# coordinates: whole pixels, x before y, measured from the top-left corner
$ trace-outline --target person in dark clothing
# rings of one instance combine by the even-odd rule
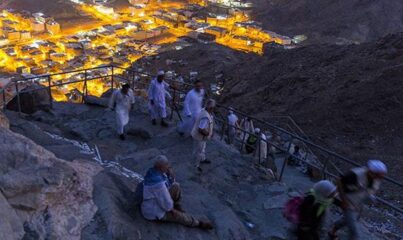
[[[299,215],[299,223],[297,227],[297,234],[298,240],[320,240],[320,230],[323,222],[325,218],[326,210],[333,202],[337,192],[337,188],[334,184],[327,180],[322,180],[315,184],[309,193],[306,194],[303,201],[300,206]]]

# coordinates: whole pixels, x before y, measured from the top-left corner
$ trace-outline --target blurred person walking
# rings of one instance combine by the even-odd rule
[[[381,160],[369,160],[366,167],[354,168],[341,176],[338,182],[338,189],[341,201],[341,206],[343,210],[343,217],[334,223],[332,230],[328,234],[331,239],[337,239],[337,231],[344,227],[348,227],[349,240],[355,240],[359,239],[359,235],[357,223],[360,214],[366,201],[373,201],[376,199],[375,195],[379,189],[381,184],[381,181],[387,173],[387,167]]]
[[[168,125],[165,120],[167,116],[166,105],[166,96],[170,97],[168,90],[169,84],[164,81],[164,77],[165,75],[164,71],[160,70],[157,75],[157,77],[152,80],[149,87],[148,92],[149,105],[149,109],[153,125],[157,125],[157,119],[160,118],[161,120],[161,126],[168,127]]]
[[[129,113],[132,106],[135,102],[134,94],[132,90],[130,89],[130,85],[128,84],[124,84],[121,89],[118,89],[113,92],[109,102],[109,109],[114,110],[115,110],[116,114],[116,124],[117,132],[121,140],[125,140],[124,128],[127,124],[129,121]]]
[[[206,159],[206,147],[207,141],[211,139],[213,135],[214,129],[214,119],[213,114],[216,104],[215,100],[209,99],[206,103],[205,108],[201,111],[196,120],[193,128],[191,134],[194,141],[194,146],[193,153],[196,162],[196,166],[199,171],[203,171],[199,164],[207,164],[212,162]]]
[[[191,132],[194,126],[196,120],[198,116],[202,110],[203,99],[205,94],[203,83],[198,80],[194,82],[194,86],[193,89],[188,92],[185,97],[183,113],[185,117],[185,118],[182,123],[179,127],[179,130],[178,130],[181,135],[187,134],[191,134]]]

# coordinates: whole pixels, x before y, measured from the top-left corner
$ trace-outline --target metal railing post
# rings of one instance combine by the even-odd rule
[[[132,81],[131,86],[134,90],[135,76],[135,72],[131,70],[132,76]]]
[[[3,111],[5,111],[7,106],[6,105],[6,87],[7,87],[6,85],[4,89],[3,87],[2,93],[3,91]]]
[[[176,88],[174,85],[173,90],[172,104],[171,109],[170,120],[174,119],[173,118],[174,110],[175,107],[176,109],[176,104],[175,100],[176,96]]]
[[[327,179],[327,175],[326,171],[327,173],[327,168],[329,161],[329,157],[327,157],[322,169],[322,177],[323,179]]]
[[[17,95],[17,99],[18,111],[20,115],[22,111],[21,110],[21,102],[19,89],[18,85],[18,81],[16,81],[15,88]]]
[[[86,102],[85,101],[85,97],[86,98],[88,94],[87,91],[87,70],[85,70],[84,73],[84,79],[83,94],[82,103]]]
[[[111,71],[112,75],[111,76],[111,88],[113,92],[114,88],[114,67],[112,64],[111,69],[112,67]]]
[[[246,132],[243,132],[243,137],[242,142],[240,147],[240,151],[242,154],[243,147],[245,143],[245,139],[247,134]]]
[[[259,139],[258,144],[258,155],[259,153],[258,159],[258,163],[260,166],[261,162],[261,139],[262,141],[261,137],[261,133],[259,133],[258,141]]]
[[[224,119],[223,121],[221,131],[221,136],[220,140],[223,140],[224,138],[225,132],[225,128]],[[229,140],[229,137],[228,138]]]
[[[48,84],[48,91],[50,104],[50,108],[53,109],[53,100],[51,90],[51,76],[49,75],[47,76]]]
[[[287,165],[288,159],[291,156],[290,151],[292,145],[293,139],[292,137],[290,141],[289,140],[289,145],[287,150],[287,154],[284,160],[281,170],[279,178],[279,181],[282,181],[282,179],[286,165]]]

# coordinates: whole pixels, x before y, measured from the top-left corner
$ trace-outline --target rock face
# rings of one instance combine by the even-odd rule
[[[0,111],[0,127],[7,128],[8,130],[9,126],[9,121],[5,115],[4,115],[2,111]]]
[[[27,87],[22,90],[20,94],[20,98],[21,112],[30,114],[40,110],[46,110],[50,109],[51,104],[52,100],[49,94],[48,89],[42,86],[35,84]],[[18,101],[17,95],[7,104],[7,109],[17,111],[19,110]]]
[[[90,162],[80,161],[67,162],[57,158],[51,153],[21,135],[16,134],[5,128],[0,128],[0,219],[0,239],[20,239],[24,237],[28,239],[80,239],[81,231],[93,217],[97,209],[92,200],[93,182],[92,177],[102,169]]]

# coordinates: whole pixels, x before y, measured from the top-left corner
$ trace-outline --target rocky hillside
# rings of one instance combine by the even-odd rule
[[[403,10],[403,2],[398,0],[384,1],[360,0],[340,0],[336,1],[328,0],[315,1],[309,0],[251,0],[255,5],[254,11],[252,15],[256,20],[262,22],[264,27],[283,34],[292,36],[302,34],[307,35],[309,43],[316,43],[320,42],[337,43],[362,42],[374,40],[387,34],[403,31],[403,19],[401,13]]]
[[[402,160],[402,142],[400,138],[403,127],[400,120],[403,116],[402,105],[402,90],[401,77],[403,73],[403,34],[393,34],[374,42],[358,45],[339,46],[329,45],[319,45],[304,47],[289,51],[273,49],[269,49],[261,60],[249,61],[239,65],[237,74],[243,77],[229,81],[223,94],[223,99],[229,104],[240,106],[246,111],[263,118],[273,115],[284,114],[293,116],[303,129],[318,142],[353,158],[361,160],[372,158],[378,158],[385,159],[391,167],[395,165],[399,166]],[[392,169],[391,176],[402,179],[400,174],[401,168],[397,167]]]
[[[55,104],[53,111],[40,111],[32,115],[19,115],[12,112],[7,113],[11,123],[11,129],[32,139],[32,141],[14,133],[9,133],[30,143],[36,142],[59,157],[67,160],[63,164],[70,165],[78,158],[85,162],[90,161],[103,168],[95,175],[89,170],[86,177],[94,179],[92,195],[82,194],[97,207],[96,213],[83,210],[79,213],[70,209],[70,205],[76,206],[81,201],[68,198],[68,194],[57,194],[59,200],[64,199],[65,211],[56,216],[68,220],[68,225],[77,222],[69,219],[72,210],[77,219],[84,214],[93,219],[81,230],[81,240],[105,240],[120,239],[127,240],[156,239],[177,240],[198,239],[205,240],[293,239],[288,223],[282,216],[282,208],[289,197],[308,190],[313,184],[308,177],[294,168],[287,168],[283,183],[273,182],[262,169],[255,166],[253,157],[246,155],[240,155],[238,151],[222,142],[218,137],[208,144],[208,158],[212,160],[212,164],[203,167],[203,174],[198,173],[194,167],[192,155],[192,140],[180,136],[176,133],[174,121],[171,128],[163,128],[151,125],[143,103],[138,99],[139,104],[131,114],[131,121],[127,127],[128,135],[127,140],[123,142],[116,136],[113,127],[115,120],[114,112],[107,111],[103,108],[76,104]],[[138,206],[133,203],[133,192],[141,177],[152,164],[155,156],[163,153],[169,157],[183,191],[183,206],[186,211],[200,217],[212,219],[216,228],[211,231],[205,231],[183,227],[178,225],[146,221],[142,218]],[[360,227],[365,237],[373,239],[396,239],[389,230],[390,224],[380,227],[375,224],[367,222]],[[53,214],[30,218],[33,221],[48,220],[42,225],[51,237],[59,231],[46,224],[54,223]],[[23,235],[28,239],[35,239],[38,229],[30,227],[18,231],[17,239]],[[56,173],[70,174],[69,168],[65,170],[53,169]],[[42,151],[40,156],[54,155],[36,145]],[[338,213],[333,210],[329,216],[332,221],[337,217]],[[376,232],[380,230],[387,233],[383,238]],[[284,156],[279,155],[278,161],[280,165]],[[42,181],[56,181],[48,177]],[[72,238],[57,237],[55,239],[76,239]],[[17,212],[18,207],[9,209]],[[52,204],[48,208],[52,214]],[[24,222],[17,217],[16,222]],[[9,216],[10,221],[16,219]],[[32,156],[28,161],[34,161]],[[0,186],[4,189],[2,180]],[[12,142],[17,147],[17,142]],[[77,178],[81,176],[79,172]]]
[[[56,21],[60,23],[63,29],[74,27],[79,23],[83,24],[84,23],[86,24],[94,20],[91,17],[87,16],[78,10],[71,1],[67,0],[54,0],[50,1],[46,0],[5,0],[0,7],[0,8],[9,9],[9,8],[14,9],[18,11],[29,11],[32,13],[41,12],[48,16],[55,18]]]
[[[342,46],[326,44],[308,46],[290,50],[273,47],[269,47],[263,56],[242,53],[217,45],[196,44],[183,50],[163,53],[153,60],[144,59],[135,64],[150,72],[154,72],[158,69],[174,70],[186,76],[191,71],[198,71],[200,79],[208,83],[224,81],[224,89],[219,98],[227,105],[232,105],[258,117],[271,121],[272,116],[291,115],[307,134],[317,143],[363,163],[369,158],[382,158],[391,166],[402,162],[402,142],[400,138],[403,127],[400,120],[403,116],[401,91],[403,87],[400,80],[403,73],[403,34],[393,34],[376,41],[359,45],[346,45]],[[391,168],[391,176],[402,180],[399,167]],[[177,63],[167,65],[172,59]],[[181,60],[187,64],[180,64]]]
[[[92,163],[84,161],[77,161],[67,162],[58,158],[52,153],[39,146],[25,137],[12,132],[8,128],[8,123],[5,117],[0,113],[0,187],[1,191],[0,196],[0,239],[80,239],[82,230],[92,219],[97,209],[92,199],[93,183],[93,176],[100,172],[100,167]]]

